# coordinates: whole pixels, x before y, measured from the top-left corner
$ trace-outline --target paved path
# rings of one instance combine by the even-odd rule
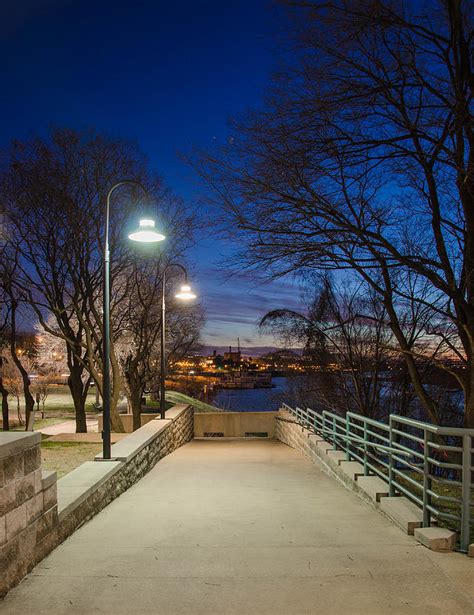
[[[67,433],[76,433],[76,424],[75,420],[68,420],[63,422],[52,425],[35,430],[40,432],[46,435],[53,435]],[[86,422],[88,431],[97,432],[98,424],[98,419],[86,419]]]
[[[474,561],[458,554],[434,554],[417,544],[370,507],[326,475],[297,452],[276,441],[194,441],[161,461],[151,472],[47,557],[0,605],[2,615],[15,613],[84,614],[245,614],[291,615],[296,614],[438,614],[449,615],[474,613],[472,598],[468,594],[474,578]]]

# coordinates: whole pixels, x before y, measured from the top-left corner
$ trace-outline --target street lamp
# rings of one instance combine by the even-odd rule
[[[105,223],[104,268],[103,316],[103,429],[102,433],[103,443],[103,459],[111,459],[111,432],[110,409],[111,405],[110,366],[110,260],[109,237],[110,213],[110,203],[111,197],[115,190],[123,186],[135,186],[142,190],[149,202],[149,194],[142,184],[134,180],[125,180],[118,181],[109,191],[106,200]],[[131,240],[150,243],[164,240],[165,236],[155,230],[155,222],[150,219],[142,219],[139,224],[139,228],[128,236]]]
[[[187,271],[184,266],[175,263],[171,263],[165,267],[162,276],[162,301],[161,324],[161,363],[160,386],[160,418],[165,420],[165,414],[166,410],[165,403],[165,387],[166,365],[166,357],[165,353],[166,341],[166,298],[165,300],[166,273],[169,268],[174,267],[180,268],[184,275],[184,284],[180,287],[180,292],[175,295],[176,298],[184,300],[188,300],[196,298],[196,295],[192,292],[187,280]]]

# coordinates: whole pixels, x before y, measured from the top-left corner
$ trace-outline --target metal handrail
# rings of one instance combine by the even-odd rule
[[[310,408],[291,407],[283,402],[282,408],[291,414],[301,426],[321,436],[336,449],[342,449],[346,454],[347,461],[356,460],[363,464],[365,475],[375,474],[388,483],[390,496],[403,494],[423,510],[423,527],[430,527],[432,520],[443,521],[460,534],[460,550],[467,551],[471,541],[470,535],[474,520],[471,510],[474,505],[471,493],[473,486],[474,429],[466,429],[433,425],[398,415],[390,415],[388,424],[348,411],[344,417],[326,410],[318,413]],[[441,487],[449,493],[436,491],[435,486]],[[437,472],[444,472],[446,476],[438,476]]]

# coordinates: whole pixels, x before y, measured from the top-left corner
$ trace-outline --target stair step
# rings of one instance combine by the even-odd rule
[[[326,451],[327,457],[332,460],[338,465],[342,461],[346,459],[346,453],[342,451],[338,450],[331,449]]]
[[[340,461],[340,467],[342,472],[352,480],[357,480],[357,477],[364,475],[364,470],[363,466],[359,462],[342,460],[344,461]]]
[[[381,498],[388,496],[389,491],[388,484],[383,481],[383,480],[376,476],[359,476],[357,479],[357,484],[372,500],[379,503]]]
[[[455,549],[456,541],[456,533],[444,528],[434,527],[428,527],[424,528],[419,528],[414,530],[414,538],[431,550],[436,551],[452,551]]]
[[[317,442],[317,446],[321,451],[326,452],[329,450],[333,449],[333,445],[323,440]]]
[[[423,514],[422,510],[405,497],[383,497],[380,504],[381,510],[409,535],[414,535],[414,530],[421,527],[423,520]]]

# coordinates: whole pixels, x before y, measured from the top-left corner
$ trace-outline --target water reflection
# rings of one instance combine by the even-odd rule
[[[283,377],[274,377],[272,381],[275,386],[269,389],[218,389],[215,394],[212,404],[225,410],[242,411],[276,411],[284,400],[287,387],[287,379]]]

